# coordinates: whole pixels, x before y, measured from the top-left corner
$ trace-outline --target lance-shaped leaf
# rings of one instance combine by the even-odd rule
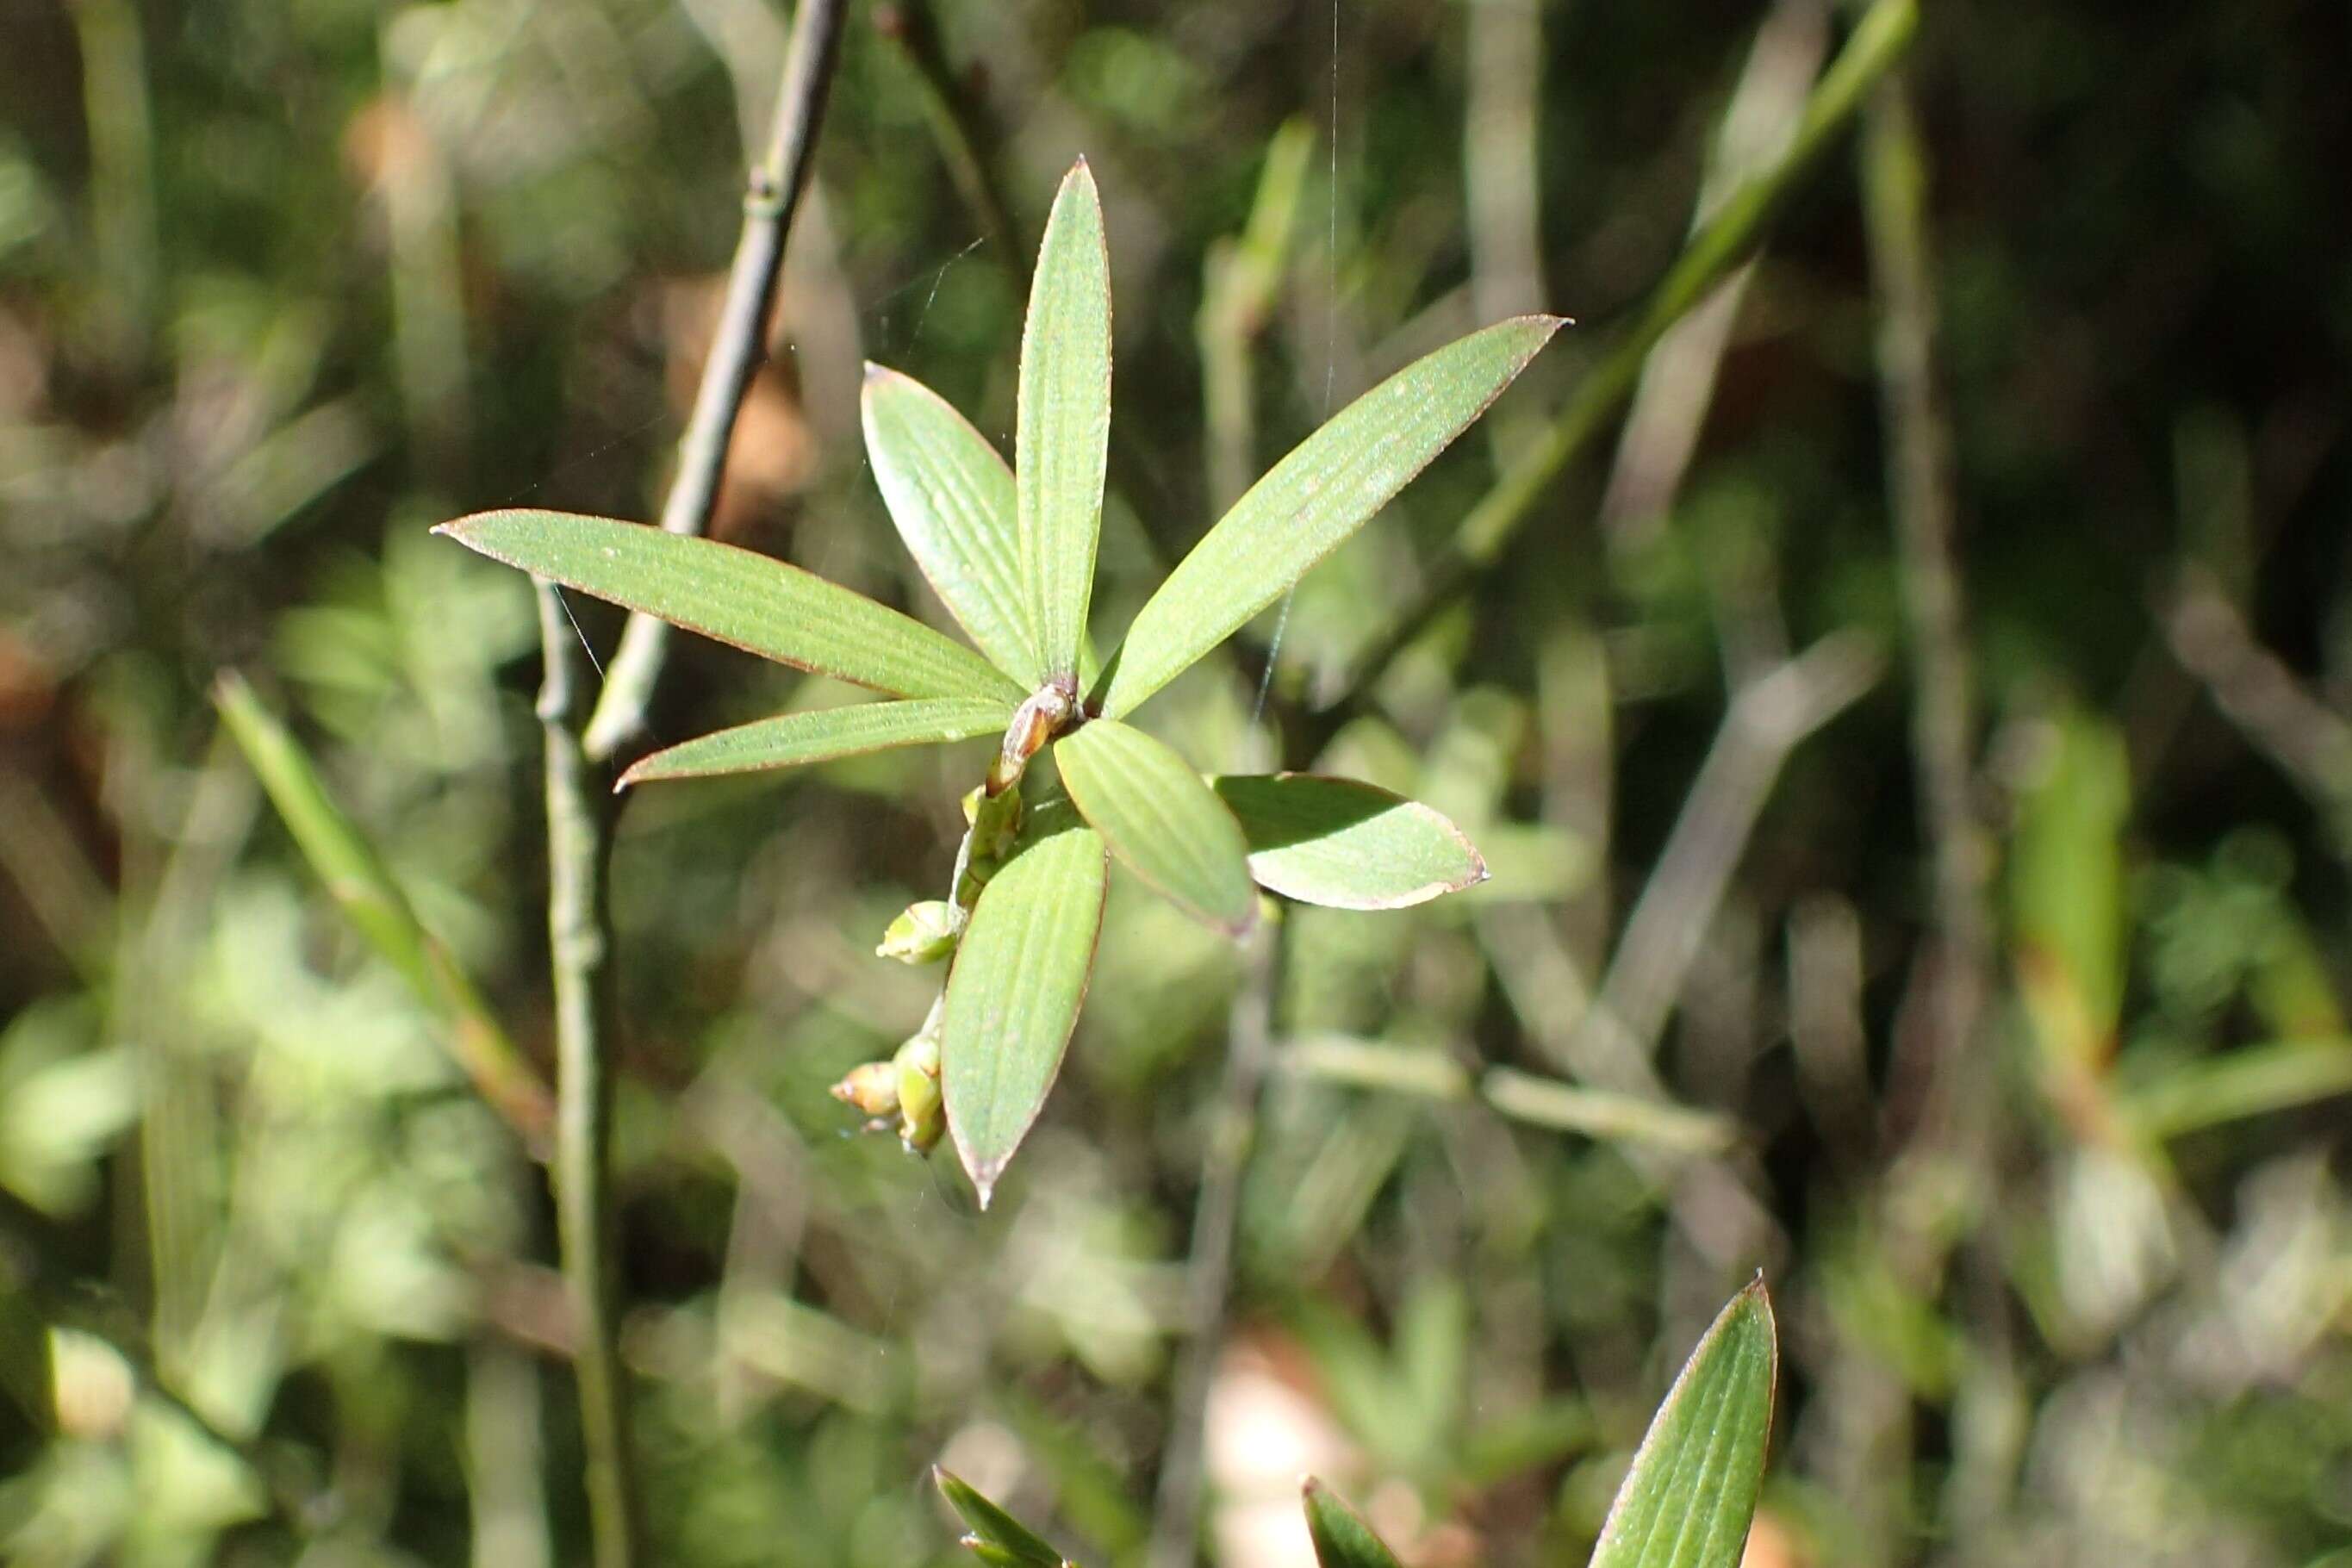
[[[1214,789],[1240,823],[1247,844],[1249,872],[1260,886],[1286,897],[1325,907],[1372,910],[1409,907],[1483,882],[1489,873],[1479,852],[1454,824],[1433,808],[1358,780],[1303,773],[1227,775],[1214,780]]]
[[[1496,324],[1436,350],[1364,394],[1278,461],[1204,536],[1137,615],[1098,693],[1100,712],[1121,717],[1263,610],[1354,532],[1461,434],[1521,371],[1563,322],[1551,316],[1526,316]]]
[[[900,700],[791,713],[740,725],[680,743],[642,759],[623,774],[616,788],[651,781],[779,769],[905,746],[950,742],[1002,732],[1011,720],[1013,704],[997,699],[949,698]]]
[[[1656,1414],[1608,1516],[1590,1568],[1736,1568],[1741,1560],[1764,1468],[1777,1373],[1777,1337],[1769,1301],[1760,1279],[1734,1298],[1706,1333]]]
[[[616,520],[541,510],[514,510],[481,513],[440,525],[436,531],[494,559],[768,658],[899,696],[934,698],[1024,695],[1015,682],[968,648],[924,625],[838,584],[770,557],[712,541]]]
[[[1092,175],[1082,158],[1065,178],[1047,220],[1025,319],[1019,374],[1016,431],[1016,511],[1021,565],[1042,663],[1047,675],[1074,674],[1090,599],[1104,488],[1110,407],[1111,327],[1108,269],[1101,209]]]
[[[969,1530],[963,1543],[989,1562],[1025,1568],[1069,1568],[1066,1561],[1047,1542],[961,1479],[935,1465],[933,1471],[934,1482]]]
[[[908,376],[869,363],[861,400],[868,458],[894,523],[929,584],[970,638],[998,668],[1032,690],[1045,678],[1024,598],[1013,474],[995,448],[942,397]]]
[[[1396,1558],[1350,1505],[1347,1503],[1319,1479],[1309,1477],[1303,1484],[1304,1505],[1312,1542],[1320,1568],[1400,1568]]]
[[[1255,919],[1257,898],[1249,872],[1244,834],[1234,815],[1183,758],[1166,743],[1117,721],[1097,719],[1055,743],[1055,755],[1065,788],[1079,812],[1101,835],[1111,853],[1156,890],[1198,918],[1234,935],[1245,931]]]
[[[1021,847],[982,889],[958,947],[946,992],[941,1043],[941,1079],[947,1118],[960,1156],[984,1207],[1003,1168],[1034,1121],[1053,1083],[1086,993],[1100,924],[1106,878],[1104,842],[1094,831],[1075,821]]]

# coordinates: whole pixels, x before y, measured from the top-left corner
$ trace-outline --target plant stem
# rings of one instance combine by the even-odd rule
[[[1232,1279],[1234,1237],[1244,1180],[1256,1130],[1258,1095],[1272,1055],[1275,997],[1279,994],[1287,955],[1289,922],[1285,919],[1260,942],[1232,1009],[1227,1056],[1205,1142],[1185,1280],[1185,1342],[1175,1372],[1173,1404],[1162,1458],[1147,1568],[1192,1568],[1197,1553],[1203,1472],[1205,1413],[1223,1336]]]
[[[550,860],[549,922],[554,998],[558,1089],[555,1184],[562,1270],[576,1337],[574,1364],[586,1460],[585,1478],[596,1568],[629,1568],[640,1559],[641,1533],[625,1370],[619,1356],[611,1246],[614,1232],[610,1163],[611,1126],[615,1088],[613,988],[607,896],[611,822],[617,802],[586,752],[578,728],[586,707],[582,650],[557,587],[541,581],[537,588],[544,668],[537,710],[543,728]]]
[[[1659,531],[1688,469],[1714,396],[1718,373],[1757,262],[1743,261],[1658,342],[1646,357],[1619,436],[1613,465],[1599,510],[1600,529],[1613,551],[1645,542]],[[1830,17],[1826,0],[1776,0],[1755,34],[1746,63],[1721,115],[1692,218],[1695,235],[1714,216],[1727,193],[1785,151],[1797,127],[1829,43]]]
[[[667,626],[643,614],[631,615],[591,712],[576,630],[555,586],[537,585],[544,678],[538,709],[544,731],[550,865],[549,916],[557,1037],[557,1202],[562,1266],[576,1332],[575,1371],[587,1460],[585,1474],[596,1568],[630,1568],[642,1558],[642,1529],[624,1366],[618,1352],[610,1147],[616,1071],[607,884],[617,800],[607,788],[613,763],[646,732],[646,715],[667,657]],[[766,161],[750,173],[743,223],[719,322],[660,521],[667,531],[699,534],[712,515],[740,405],[761,358],[793,216],[805,184],[838,51],[845,0],[802,0],[789,38]]]
[[[1879,653],[1866,635],[1850,631],[1832,634],[1735,692],[1726,716],[1630,916],[1594,1002],[1580,1028],[1610,1031],[1644,1057],[1652,1053],[1771,788],[1795,745],[1857,700],[1878,677]]]
[[[875,28],[898,48],[916,79],[925,119],[959,195],[1005,266],[1017,276],[1024,274],[1025,256],[1017,239],[995,171],[992,137],[978,98],[950,65],[929,0],[898,0],[876,11]]]
[[[1318,708],[1319,728],[1328,729],[1359,707],[1370,686],[1444,606],[1495,565],[1556,479],[1600,433],[1634,388],[1652,348],[1750,253],[1780,204],[1854,116],[1868,92],[1902,57],[1917,26],[1916,0],[1874,0],[1812,93],[1784,152],[1727,193],[1712,218],[1698,231],[1599,363],[1585,376],[1547,429],[1474,507],[1427,574],[1424,591],[1390,629],[1375,639],[1337,696]]]
[[[1934,370],[1934,294],[1925,203],[1925,169],[1917,131],[1898,76],[1880,86],[1864,118],[1861,152],[1863,207],[1874,290],[1878,302],[1877,361],[1887,447],[1887,489],[1911,644],[1915,690],[1912,731],[1924,831],[1933,855],[1935,926],[1929,982],[1928,1117],[1948,1116],[1952,1079],[1976,1058],[1974,1035],[1991,984],[1990,923],[1985,902],[1992,856],[1990,836],[1970,797],[1977,718],[1954,540],[1957,519],[1951,436],[1937,398]],[[1946,1142],[1953,1129],[1927,1129],[1933,1142]]]
[[[707,527],[719,494],[734,424],[749,385],[766,353],[768,324],[794,212],[805,187],[838,51],[846,0],[803,0],[794,16],[767,156],[749,177],[742,226],[711,348],[680,446],[678,467],[662,509],[659,526],[671,533],[699,534]],[[669,627],[651,616],[634,612],[628,618],[582,740],[587,759],[610,764],[646,733],[647,710],[666,660]]]

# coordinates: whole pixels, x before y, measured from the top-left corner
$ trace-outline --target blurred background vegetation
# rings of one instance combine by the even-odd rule
[[[1297,1473],[1331,1474],[1415,1563],[1578,1562],[1664,1380],[1720,1302],[1761,1267],[1785,1334],[1779,1446],[1751,1563],[2352,1563],[2352,1218],[2346,1190],[2352,773],[2347,32],[2342,6],[1937,6],[1901,71],[1806,168],[1756,260],[1664,339],[1508,542],[1366,688],[1333,708],[1370,644],[1443,576],[1456,527],[1593,373],[1711,202],[1780,148],[1852,17],[1820,0],[1604,6],[1578,0],[853,5],[836,92],[715,531],[931,614],[865,472],[855,405],[862,358],[908,369],[1005,436],[1027,259],[1055,177],[1083,152],[1108,205],[1119,358],[1101,626],[1116,628],[1237,485],[1387,369],[1484,320],[1545,307],[1583,324],[1244,650],[1171,688],[1160,725],[1212,766],[1334,763],[1423,795],[1472,830],[1496,874],[1472,895],[1384,917],[1296,910],[1275,973],[1116,878],[1100,970],[1056,1097],[984,1217],[950,1166],[856,1134],[824,1086],[919,1025],[934,981],[868,955],[891,913],[942,888],[983,745],[640,792],[616,847],[624,1330],[657,1556],[676,1563],[905,1566],[952,1552],[926,1471],[939,1457],[1098,1565],[1189,1561],[1167,1504],[1205,1474],[1202,1550],[1230,1568],[1298,1563]],[[540,1153],[452,1062],[499,1031],[544,1075],[550,1031],[530,590],[425,530],[456,512],[516,502],[641,517],[658,506],[774,85],[786,16],[765,0],[8,0],[0,27],[0,1535],[24,1563],[573,1563],[585,1554],[577,1424]],[[223,725],[215,679],[251,724],[287,723],[358,837],[330,895]],[[683,638],[655,721],[664,740],[841,693]],[[582,636],[606,649],[616,617],[575,600]]]

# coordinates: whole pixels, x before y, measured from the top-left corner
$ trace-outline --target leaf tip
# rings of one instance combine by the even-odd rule
[[[870,359],[863,363],[863,384],[867,388],[872,388],[878,383],[887,381],[893,373],[887,367]]]

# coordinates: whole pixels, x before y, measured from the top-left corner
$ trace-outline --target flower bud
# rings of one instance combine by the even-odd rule
[[[943,1100],[940,1081],[940,1047],[935,1034],[919,1034],[905,1043],[893,1059],[902,1140],[910,1152],[926,1153],[938,1143],[945,1129]]]
[[[876,951],[878,955],[911,964],[924,964],[942,960],[953,952],[959,932],[957,910],[946,901],[933,900],[913,903],[891,921]]]
[[[899,1073],[894,1062],[876,1061],[860,1064],[830,1089],[834,1097],[870,1117],[887,1117],[900,1110]]]

